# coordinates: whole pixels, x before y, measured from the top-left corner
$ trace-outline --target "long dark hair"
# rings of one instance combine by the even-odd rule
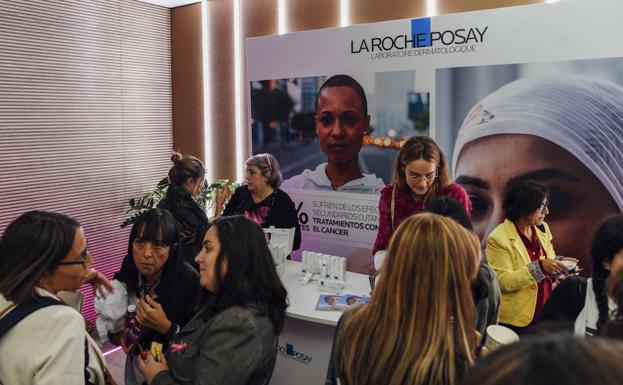
[[[612,320],[608,320],[602,329],[602,335],[619,339],[623,339],[623,269],[618,269],[611,274],[607,281],[606,287],[608,295],[614,300],[617,305],[617,309]]]
[[[442,195],[433,199],[425,206],[424,211],[437,214],[451,218],[458,222],[461,226],[468,230],[473,231],[473,226],[470,220],[470,217],[462,204],[452,197]]]
[[[610,271],[605,269],[603,265],[604,261],[612,261],[615,255],[623,249],[623,215],[616,215],[605,220],[598,228],[593,238],[591,246],[591,256],[593,263],[593,271],[592,275],[593,283],[593,289],[598,307],[599,313],[597,324],[597,329],[601,330],[602,326],[608,321],[609,315],[608,300],[605,287]]]
[[[181,259],[178,254],[178,233],[175,220],[171,213],[167,210],[154,208],[144,213],[138,217],[131,230],[128,242],[128,252],[123,261],[120,270],[115,276],[115,278],[125,283],[127,287],[128,292],[139,298],[143,294],[142,289],[139,284],[139,272],[134,261],[133,252],[133,242],[139,235],[143,240],[154,242],[159,241],[169,246],[169,256],[163,267],[160,282],[156,288],[156,291],[161,299],[165,301],[177,283],[176,281],[181,265]]]
[[[220,250],[215,263],[216,291],[208,298],[206,316],[211,316],[232,306],[260,305],[265,307],[276,334],[280,333],[283,327],[287,302],[287,293],[276,271],[273,259],[268,247],[264,232],[259,225],[241,215],[221,217],[216,220],[210,225],[216,228],[220,246]],[[224,261],[227,261],[227,270],[223,277],[221,273]]]
[[[41,211],[31,211],[23,214],[8,225],[0,241],[0,292],[9,300],[17,304],[21,304],[37,297],[34,289],[41,278],[47,274],[52,274],[61,262],[69,253],[74,243],[76,232],[80,225],[76,220],[63,214]]]

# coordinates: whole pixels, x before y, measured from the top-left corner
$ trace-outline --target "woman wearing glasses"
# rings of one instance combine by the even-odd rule
[[[85,330],[84,320],[78,310],[66,305],[64,301],[84,284],[89,282],[96,290],[106,286],[110,291],[110,283],[102,274],[90,268],[93,260],[87,249],[87,243],[83,229],[77,221],[62,214],[40,211],[32,211],[21,215],[7,227],[0,241],[0,358],[0,382],[13,385],[30,384],[105,384],[108,373],[102,353]]]
[[[405,142],[396,157],[392,176],[393,183],[388,185],[382,190],[379,205],[379,229],[373,251],[375,255],[375,267],[379,269],[391,237],[396,228],[409,216],[423,211],[427,203],[439,196],[448,196],[460,202],[468,213],[471,213],[471,203],[465,190],[457,184],[452,182],[444,155],[433,139],[423,136],[415,136]]]
[[[467,115],[458,133],[453,155],[455,180],[466,189],[473,203],[472,222],[476,232],[484,241],[495,226],[505,219],[501,205],[508,181],[521,178],[534,180],[546,187],[552,196],[551,214],[548,221],[556,240],[556,248],[560,254],[579,258],[584,275],[591,276],[592,267],[590,234],[594,234],[600,223],[610,216],[623,213],[623,87],[607,80],[592,77],[567,74],[549,74],[545,77],[527,77],[510,83],[477,102]]]
[[[532,181],[519,179],[509,185],[504,196],[503,207],[506,219],[493,230],[487,239],[485,252],[489,264],[496,272],[501,291],[502,301],[500,312],[500,322],[521,334],[527,327],[538,321],[540,313],[552,289],[552,282],[558,277],[569,273],[570,268],[557,258],[552,243],[552,237],[549,226],[543,221],[548,213],[548,192],[544,187]],[[570,261],[577,263],[577,259],[565,258]]]
[[[272,226],[276,228],[295,228],[295,235],[293,245],[293,250],[300,248],[301,236],[300,227],[295,206],[288,194],[279,188],[282,181],[282,176],[279,165],[276,160],[270,153],[255,155],[245,161],[245,184],[236,189],[223,211],[224,202],[231,196],[230,190],[226,188],[221,189],[218,194],[216,200],[215,217],[241,214],[254,221],[264,228]]]

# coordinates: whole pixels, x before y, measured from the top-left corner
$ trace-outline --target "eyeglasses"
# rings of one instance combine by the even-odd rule
[[[90,254],[87,250],[86,250],[79,255],[79,260],[75,261],[64,261],[59,263],[59,265],[81,265],[86,266],[86,263]]]
[[[436,170],[432,172],[424,175],[415,174],[411,173],[408,171],[406,172],[408,177],[412,180],[417,182],[418,181],[422,179],[423,179],[428,182],[432,181],[436,178],[437,174],[437,170]]]

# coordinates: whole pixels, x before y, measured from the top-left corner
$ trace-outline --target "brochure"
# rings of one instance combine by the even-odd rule
[[[353,294],[345,294],[341,295],[329,294],[321,294],[318,301],[316,306],[316,310],[333,310],[342,311],[351,307],[358,305],[367,303],[368,297],[364,296],[360,296]]]

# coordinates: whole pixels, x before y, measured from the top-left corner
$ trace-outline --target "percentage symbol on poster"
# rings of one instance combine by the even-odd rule
[[[307,224],[308,220],[308,216],[307,213],[303,212],[300,212],[303,205],[303,202],[300,202],[296,210],[300,224]]]

